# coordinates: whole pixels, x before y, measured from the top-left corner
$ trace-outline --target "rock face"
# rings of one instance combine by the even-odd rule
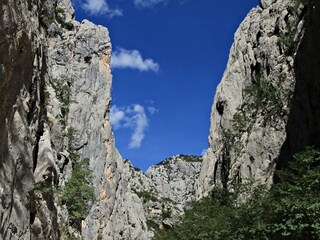
[[[156,224],[162,224],[162,220],[170,219],[171,215],[167,209],[172,208],[172,216],[182,212],[183,204],[190,200],[196,172],[199,172],[200,163],[182,161],[183,156],[173,158],[156,167],[151,168],[147,174],[135,170],[129,162],[125,162],[117,151],[109,119],[112,77],[110,71],[111,45],[108,31],[105,27],[95,25],[85,20],[80,23],[74,20],[74,10],[69,0],[33,1],[23,2],[11,1],[1,2],[1,15],[0,30],[3,37],[0,47],[1,100],[0,125],[1,149],[0,188],[0,239],[63,239],[70,236],[86,239],[151,239],[153,227],[147,226],[147,219],[155,219]],[[92,182],[96,198],[88,215],[82,222],[81,232],[68,224],[70,216],[61,198],[61,192],[70,179],[77,160],[75,155],[82,159],[89,159],[93,177]],[[163,217],[151,216],[154,212],[149,205],[162,205],[159,214],[166,210],[168,214]],[[148,191],[157,195],[156,202],[146,199]],[[160,204],[163,199],[171,203]],[[171,168],[178,173],[169,172]],[[177,163],[175,167],[173,161]]]
[[[74,20],[74,11],[70,1],[66,0],[56,1],[1,1],[1,17],[0,28],[3,38],[0,45],[1,59],[1,114],[0,130],[1,134],[0,203],[0,239],[60,239],[69,234],[80,238],[80,232],[68,226],[68,214],[54,189],[61,189],[70,178],[75,161],[72,155],[76,154],[82,159],[89,159],[93,177],[92,182],[97,200],[87,218],[83,223],[82,232],[84,239],[145,239],[149,237],[142,205],[137,195],[127,190],[129,176],[122,158],[115,148],[113,135],[109,120],[110,91],[112,79],[110,69],[111,45],[108,32],[104,27],[95,25],[87,21],[80,23]]]
[[[0,50],[0,220],[0,239],[63,239],[68,236],[86,239],[135,239],[139,240],[150,239],[157,227],[174,227],[188,202],[207,195],[214,186],[224,187],[232,190],[232,184],[252,180],[257,184],[272,185],[274,168],[285,166],[295,152],[300,150],[306,145],[319,145],[320,123],[320,95],[319,91],[320,41],[320,2],[315,0],[309,2],[308,7],[291,0],[261,0],[261,6],[253,9],[238,29],[224,76],[217,90],[212,111],[209,141],[210,146],[204,157],[178,155],[167,159],[161,163],[150,168],[145,174],[134,168],[129,161],[124,161],[117,150],[109,119],[112,77],[110,71],[111,45],[108,30],[84,20],[80,23],[74,20],[74,12],[70,0],[38,1],[0,0],[0,31],[1,35]],[[79,220],[80,226],[77,230],[69,224],[70,216],[58,190],[63,189],[71,178],[77,162],[75,156],[89,161],[95,198],[88,216]]]
[[[199,173],[202,160],[202,158],[197,156],[177,155],[163,161],[156,165],[150,167],[146,172],[144,177],[139,176],[139,178],[134,176],[130,185],[131,190],[137,194],[143,200],[143,204],[149,228],[155,230],[159,227],[173,227],[178,221],[179,216],[184,213],[184,209],[188,203],[194,200],[194,185]]]
[[[95,239],[95,237],[105,239],[151,239],[155,230],[164,226],[171,227],[176,224],[179,216],[184,213],[184,208],[189,201],[194,200],[194,184],[200,170],[201,161],[201,157],[179,155],[169,158],[157,165],[150,167],[146,173],[133,167],[129,161],[123,161],[115,149],[109,165],[115,164],[115,170],[111,171],[111,166],[107,172],[107,178],[101,182],[104,184],[110,184],[109,188],[114,186],[118,189],[113,193],[116,195],[108,197],[108,192],[103,192],[102,186],[100,189],[100,196],[104,197],[92,210],[86,221],[84,228],[84,239]],[[107,218],[102,218],[108,210],[111,213]]]
[[[0,122],[0,193],[1,197],[0,204],[0,239],[30,239],[32,235],[30,223],[34,223],[35,216],[34,195],[33,191],[34,185],[34,171],[37,166],[38,149],[44,147],[40,145],[40,140],[43,133],[43,96],[41,92],[45,80],[46,66],[46,59],[44,41],[44,36],[40,34],[40,13],[43,6],[51,6],[44,1],[1,1],[0,28],[1,35],[0,54],[0,79],[1,83],[0,92],[1,105]],[[47,235],[51,230],[53,239],[58,237],[56,219],[52,218],[45,230],[39,221],[34,225],[35,231],[42,230]],[[55,212],[54,205],[51,212]]]
[[[319,111],[319,85],[315,79],[320,73],[313,69],[319,69],[319,56],[313,55],[319,52],[319,44],[315,42],[319,37],[319,31],[314,30],[318,25],[319,1],[312,1],[304,6],[300,1],[261,1],[261,6],[252,9],[240,26],[235,35],[235,39],[231,49],[228,63],[222,80],[217,89],[212,109],[209,142],[209,148],[205,155],[199,178],[196,184],[196,197],[200,198],[207,195],[214,186],[232,189],[233,184],[252,181],[254,186],[261,184],[269,186],[273,183],[273,172],[276,167],[284,166],[294,153],[302,149],[309,144],[318,144],[314,134],[319,134],[319,121],[315,120]],[[313,67],[306,69],[303,65],[307,58]]]

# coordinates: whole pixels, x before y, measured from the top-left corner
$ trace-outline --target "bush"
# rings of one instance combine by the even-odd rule
[[[153,201],[153,202],[157,201],[157,199],[151,192],[145,191],[140,192],[135,190],[133,190],[134,193],[138,195],[139,198],[143,199],[144,204],[145,203],[149,201]]]
[[[281,181],[274,185],[268,194],[262,188],[258,188],[251,194],[246,194],[246,186],[239,186],[234,193],[230,193],[225,190],[218,189],[214,189],[210,196],[192,204],[192,208],[186,211],[179,225],[172,229],[160,230],[155,234],[155,240],[171,240],[175,239],[194,240],[210,239],[215,240],[220,240],[224,239],[233,240],[249,239],[256,240],[264,239],[285,240],[320,239],[320,151],[308,147],[304,152],[295,155],[295,161],[291,162],[287,169],[277,171],[276,174]],[[240,195],[244,193],[249,197],[245,204],[239,205],[238,200]]]
[[[89,159],[87,158],[79,161],[80,155],[74,154],[72,159],[73,167],[72,175],[68,182],[67,182],[62,190],[61,198],[62,204],[65,204],[68,210],[69,216],[69,221],[70,225],[80,231],[81,229],[81,221],[85,219],[88,214],[92,204],[95,198],[94,191],[93,187],[91,185],[91,181],[92,177],[91,172],[89,169]]]
[[[64,14],[65,12],[65,10],[64,9],[60,7],[56,7],[55,9],[55,13],[58,14]]]
[[[162,219],[170,218],[172,214],[172,210],[170,209],[166,209],[168,210],[163,210],[161,215]]]

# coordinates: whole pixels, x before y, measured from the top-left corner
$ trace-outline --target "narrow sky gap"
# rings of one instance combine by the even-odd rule
[[[203,150],[207,148],[207,139],[209,132],[210,113],[216,86],[220,81],[226,65],[234,34],[240,23],[251,9],[259,4],[258,0],[241,1],[237,0],[222,1],[192,0],[74,0],[74,6],[76,10],[78,20],[87,19],[107,27],[109,30],[113,48],[114,56],[118,56],[116,65],[112,70],[113,78],[112,101],[113,110],[123,111],[122,119],[114,125],[116,144],[123,158],[131,160],[135,166],[145,171],[150,165],[157,163],[170,156],[182,153],[183,154],[201,155]],[[83,3],[96,2],[108,7],[103,14],[98,8],[95,13],[85,9]],[[135,106],[139,106],[140,114],[134,117],[133,110]],[[120,14],[109,16],[115,9]],[[95,9],[95,5],[91,5],[91,9]],[[129,115],[126,111],[133,111]],[[121,118],[120,114],[115,117]]]

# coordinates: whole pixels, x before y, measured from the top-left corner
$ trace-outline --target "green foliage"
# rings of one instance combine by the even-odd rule
[[[61,124],[64,125],[66,124],[66,118],[69,112],[69,106],[71,102],[71,96],[70,98],[71,92],[71,90],[67,80],[65,77],[61,77],[63,78],[58,78],[52,79],[51,84],[55,91],[57,99],[60,101],[61,105]]]
[[[185,161],[188,162],[200,162],[202,161],[202,157],[201,156],[189,155],[180,154],[179,157]]]
[[[283,87],[283,83],[285,79],[285,76],[281,76],[275,86],[270,82],[260,77],[257,78],[255,82],[244,89],[244,94],[249,99],[246,103],[242,108],[253,111],[256,115],[259,111],[264,117],[263,122],[264,127],[268,123],[272,125],[277,123],[277,119],[283,115],[284,100],[283,99],[287,98],[286,92]]]
[[[147,223],[148,229],[153,229],[157,231],[159,230],[159,224],[158,224],[152,220],[150,220],[148,219],[146,223]]]
[[[78,157],[77,158],[77,153],[73,151],[71,151],[72,149],[72,145],[74,141],[75,137],[73,136],[77,133],[76,132],[75,128],[71,127],[70,126],[67,130],[67,132],[66,136],[68,139],[68,148],[70,151],[70,158],[73,159],[77,159]]]
[[[142,171],[141,170],[140,168],[136,167],[134,167],[134,170],[138,172]]]
[[[171,240],[175,239],[194,240],[201,240],[205,239],[216,240],[263,240],[287,240],[320,239],[320,151],[308,147],[307,150],[295,156],[295,161],[291,162],[288,168],[284,170],[277,171],[280,182],[274,185],[268,194],[264,188],[257,188],[252,192],[250,187],[244,185],[236,188],[234,192],[230,193],[223,189],[214,189],[210,196],[192,204],[191,208],[187,210],[179,225],[172,229],[160,230],[156,232],[154,240]],[[245,204],[239,204],[239,198],[244,195],[249,196]]]
[[[39,18],[40,20],[41,25],[43,26],[47,26],[52,23],[54,22],[54,14],[50,12],[50,11],[45,5],[41,10]]]
[[[276,172],[277,176],[281,181],[273,187],[269,199],[273,200],[278,199],[278,201],[272,201],[270,205],[272,215],[270,215],[269,221],[272,222],[271,229],[271,235],[276,239],[299,239],[320,239],[320,151],[312,148],[307,148],[305,151],[295,155],[295,161],[289,163],[288,169],[283,170]]]
[[[50,98],[50,93],[46,90],[44,90],[44,105],[47,106],[48,106],[48,105]]]
[[[63,27],[70,31],[74,29],[74,24],[71,22],[65,22],[61,25],[63,25]]]
[[[60,25],[70,31],[74,29],[74,26],[72,22],[66,22],[65,19],[65,10],[63,8],[57,7],[55,10],[56,19],[59,24],[62,24]]]
[[[148,202],[149,201],[157,201],[157,198],[150,192],[144,191],[140,192],[135,190],[133,190],[135,194],[137,194],[139,198],[142,198],[144,203]]]
[[[179,157],[183,160],[187,162],[200,162],[202,161],[202,157],[201,156],[189,155],[179,154]],[[159,165],[168,166],[170,162],[171,159],[172,161],[172,157],[168,158],[167,158],[161,162],[156,165]]]
[[[234,131],[238,132],[239,133],[245,132],[247,127],[247,122],[245,114],[241,111],[239,111],[235,113],[233,117],[233,127]]]
[[[65,12],[65,10],[64,9],[60,7],[56,7],[55,9],[55,13],[58,14],[64,14]]]
[[[289,35],[283,34],[281,34],[278,38],[278,42],[279,46],[284,48],[284,54],[287,56],[293,56],[296,47],[296,43],[294,39],[294,34],[290,33]]]
[[[64,236],[64,239],[62,240],[80,240],[80,238],[78,238],[70,236]]]
[[[168,210],[163,210],[161,215],[162,219],[170,218],[172,214],[172,213],[171,209],[166,209]]]
[[[73,164],[73,169],[71,177],[62,190],[61,197],[61,202],[66,205],[69,215],[69,219],[70,225],[79,230],[81,229],[81,220],[85,219],[88,214],[92,204],[95,198],[93,186],[92,188],[91,183],[91,178],[92,180],[91,170],[89,170],[89,160],[88,158],[80,160],[80,156],[75,153],[70,154],[70,158]]]

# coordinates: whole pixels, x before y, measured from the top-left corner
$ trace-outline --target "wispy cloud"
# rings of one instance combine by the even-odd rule
[[[137,50],[127,50],[122,48],[118,48],[113,54],[111,60],[111,67],[114,68],[127,68],[136,69],[140,71],[151,71],[158,72],[159,68],[159,64],[157,63],[152,59],[143,59],[141,53]]]
[[[134,131],[131,137],[130,143],[129,144],[129,148],[132,149],[140,148],[142,140],[144,139],[144,132],[146,128],[148,125],[148,121],[144,108],[140,105],[135,105],[133,110],[133,114],[134,114],[132,118],[134,123]]]
[[[130,139],[129,146],[128,144],[129,149],[136,149],[140,148],[143,140],[145,136],[145,131],[149,125],[149,121],[144,107],[138,104],[133,105],[124,107],[118,107],[115,105],[111,107],[110,112],[110,120],[112,125],[115,129],[124,128],[130,128],[132,131]]]
[[[136,7],[141,8],[149,8],[154,6],[158,4],[165,4],[169,1],[167,0],[134,0],[134,3]]]
[[[82,3],[82,8],[86,11],[91,15],[101,15],[105,14],[107,17],[112,18],[116,16],[122,16],[123,14],[122,10],[117,8],[110,8],[110,7],[107,2],[107,0],[85,0],[83,4]]]
[[[160,111],[156,108],[151,106],[149,107],[147,107],[148,112],[152,115]]]
[[[125,118],[125,113],[122,109],[115,107],[117,106],[112,106],[110,110],[110,121],[114,129],[117,129],[121,127],[121,125]]]

